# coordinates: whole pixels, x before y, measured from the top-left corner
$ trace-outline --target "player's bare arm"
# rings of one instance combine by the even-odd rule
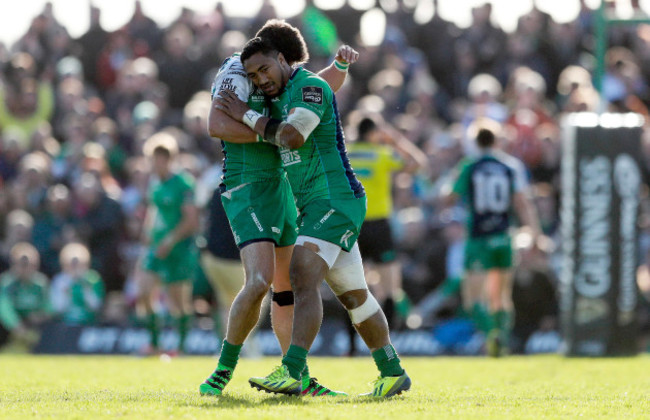
[[[359,53],[348,45],[342,45],[338,50],[334,60],[330,65],[317,73],[321,77],[326,81],[334,92],[337,92],[342,86],[346,79],[349,66],[357,61],[359,57]]]
[[[227,142],[234,143],[252,143],[257,141],[257,136],[255,132],[240,122],[232,118],[222,110],[218,108],[217,101],[219,97],[215,96],[210,111],[208,121],[208,131],[211,137],[218,138]]]
[[[287,121],[283,121],[266,117],[250,109],[246,103],[242,101],[235,95],[230,92],[224,91],[221,96],[215,100],[219,108],[232,118],[254,128],[254,131],[262,137],[265,141],[284,148],[295,149],[301,147],[304,143],[309,133],[313,130],[311,116],[305,112],[315,115],[314,113],[302,108],[295,108],[290,111]],[[305,136],[301,125],[307,125],[312,128]]]
[[[381,127],[381,131],[387,144],[391,145],[404,160],[405,161],[404,172],[410,173],[414,173],[427,166],[428,162],[427,155],[400,132],[389,124],[385,124]]]
[[[160,258],[165,258],[177,243],[193,235],[198,231],[199,225],[199,210],[194,204],[187,204],[182,207],[182,219],[175,229],[168,234],[156,250],[156,256]]]

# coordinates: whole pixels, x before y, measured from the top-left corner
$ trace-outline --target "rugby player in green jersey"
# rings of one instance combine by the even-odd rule
[[[278,148],[268,143],[257,142],[261,138],[247,126],[225,114],[220,108],[212,106],[209,117],[209,132],[212,137],[220,138],[225,152],[222,201],[237,244],[240,249],[246,277],[245,283],[232,304],[228,319],[228,325],[217,368],[199,387],[201,395],[220,395],[232,377],[243,343],[258,321],[262,301],[270,286],[273,285],[271,314],[273,329],[285,355],[290,345],[293,316],[293,295],[289,278],[289,264],[297,234],[297,213],[295,203]],[[266,98],[260,90],[255,88],[247,77],[238,53],[225,60],[215,79],[212,89],[213,104],[226,94],[233,94],[260,113],[266,112]],[[319,384],[316,379],[309,376],[309,370],[305,367],[302,376],[304,394],[316,396],[341,394]],[[343,84],[346,75],[338,70],[333,63],[319,72],[336,91]],[[342,46],[336,55],[339,60],[354,60],[356,52],[347,46]],[[292,31],[289,26],[284,31]]]
[[[177,172],[173,171],[172,162],[178,151],[176,140],[170,133],[160,132],[150,137],[144,145],[144,153],[151,159],[154,177],[150,184],[149,195],[150,204],[145,221],[149,245],[147,252],[142,261],[142,268],[138,276],[138,306],[140,313],[146,316],[147,327],[151,334],[150,351],[157,351],[159,330],[154,310],[155,304],[153,300],[155,289],[160,282],[166,288],[170,313],[174,319],[179,333],[178,353],[183,353],[185,339],[190,326],[191,316],[193,310],[191,298],[193,277],[198,264],[198,250],[195,244],[194,237],[199,225],[199,213],[194,201],[194,178],[184,171]]]
[[[299,231],[290,266],[291,285],[295,296],[294,319],[291,344],[279,367],[267,377],[249,379],[252,386],[271,392],[296,395],[302,392],[301,373],[306,363],[307,354],[319,330],[323,314],[319,287],[324,278],[343,305],[348,309],[352,322],[370,349],[380,372],[370,396],[389,397],[409,389],[411,381],[402,367],[398,356],[390,341],[387,321],[378,303],[368,290],[364,276],[361,258],[356,240],[366,212],[365,192],[353,173],[346,154],[343,134],[333,91],[322,78],[300,67],[292,66],[308,60],[307,49],[297,29],[290,38],[275,36],[273,28],[287,24],[271,20],[260,32],[268,28],[266,35],[252,39],[245,46],[241,58],[249,78],[271,101],[270,117],[264,116],[230,93],[225,93],[216,104],[231,117],[246,124],[268,143],[279,146],[300,215],[298,221]],[[337,63],[338,68],[344,72],[348,63]],[[302,55],[301,59],[295,59],[296,54]]]
[[[448,206],[461,199],[468,209],[467,234],[464,262],[463,299],[465,307],[476,321],[480,319],[481,295],[486,291],[489,314],[487,349],[489,355],[495,357],[508,352],[509,333],[512,327],[512,272],[513,261],[510,229],[513,223],[511,212],[513,207],[520,221],[531,229],[535,244],[540,233],[539,221],[529,193],[525,167],[521,161],[497,149],[495,143],[499,125],[491,120],[477,123],[476,142],[480,151],[478,156],[464,160],[459,164],[457,177],[450,192],[443,197]]]

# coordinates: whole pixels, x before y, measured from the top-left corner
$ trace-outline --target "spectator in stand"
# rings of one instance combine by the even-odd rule
[[[38,127],[32,135],[31,142],[31,148],[33,152],[39,152],[44,154],[51,161],[60,154],[61,147],[57,139],[53,137],[52,128],[51,124],[48,122],[44,122],[38,126]]]
[[[634,112],[643,115],[647,120],[650,116],[650,112],[643,100],[647,100],[649,92],[647,84],[641,79],[642,75],[634,54],[626,48],[622,47],[614,47],[608,50],[606,57],[606,73],[603,79],[603,96],[609,103],[609,110],[612,112]]]
[[[126,163],[127,179],[121,197],[120,203],[124,214],[127,219],[137,218],[143,221],[146,208],[146,200],[149,176],[151,171],[149,163],[146,158],[139,156],[129,158]]]
[[[12,184],[12,190],[15,206],[29,211],[32,215],[36,215],[42,211],[48,183],[51,164],[49,157],[43,153],[37,152],[33,152],[26,155],[21,159],[18,178]]]
[[[22,156],[26,154],[28,141],[24,138],[25,136],[19,128],[10,128],[1,131],[0,154],[0,178],[6,183],[12,181],[19,174],[19,164]]]
[[[149,82],[145,84],[143,78],[139,78],[136,72],[135,60],[127,59],[116,74],[116,80],[115,85],[106,93],[106,109],[107,115],[115,121],[121,133],[133,138],[133,118],[132,113],[135,106],[143,100],[143,88],[150,86]]]
[[[87,247],[79,243],[71,243],[62,248],[60,255],[60,263],[63,270],[52,279],[50,299],[53,310],[64,323],[71,325],[90,325],[99,320],[104,299],[106,293],[104,283],[99,273],[90,268],[90,254]]]
[[[548,26],[545,20],[545,15],[536,9],[532,10],[519,18],[517,28],[515,32],[509,35],[507,42],[507,53],[509,57],[501,63],[500,73],[497,73],[501,80],[505,81],[515,73],[519,67],[527,67],[540,74],[546,83],[551,83],[555,81],[552,77],[551,63],[549,62],[553,54],[552,48],[549,43]]]
[[[116,123],[108,117],[100,117],[93,122],[91,126],[92,139],[105,150],[105,158],[110,174],[114,176],[121,183],[125,181],[126,173],[125,163],[128,157],[127,151],[124,146],[120,143],[118,127]]]
[[[549,112],[544,106],[543,101],[545,97],[546,85],[544,80],[540,74],[526,67],[519,67],[512,72],[509,87],[513,98],[508,117],[505,123],[505,130],[509,131],[509,142],[505,147],[505,151],[523,161],[526,166],[533,174],[533,179],[538,180],[537,176],[544,164],[544,141],[541,137],[542,133],[555,127],[555,122],[551,117]]]
[[[62,138],[65,139],[60,150],[59,154],[54,160],[52,167],[52,174],[56,181],[71,185],[75,183],[82,172],[80,166],[83,159],[83,148],[88,139],[88,127],[84,118],[80,115],[76,113],[70,113],[65,116],[62,126]]]
[[[221,145],[211,137],[210,137],[206,129],[208,123],[207,118],[211,105],[211,101],[209,93],[203,91],[194,95],[193,99],[185,106],[183,114],[183,127],[186,134],[191,137],[191,141],[197,149],[203,151],[204,157],[208,162],[215,161],[216,158],[221,156]]]
[[[34,221],[33,217],[26,211],[19,208],[10,212],[7,216],[5,222],[5,227],[3,240],[0,244],[0,272],[7,270],[10,264],[10,252],[14,245],[21,242],[29,242],[32,236]]]
[[[582,67],[574,65],[571,65],[562,70],[559,77],[557,89],[558,95],[555,101],[557,103],[560,113],[583,112],[596,112],[599,102],[599,95],[593,85],[589,71]]]
[[[90,16],[90,22],[88,30],[76,41],[81,51],[80,58],[84,72],[84,78],[90,83],[97,85],[97,71],[98,61],[102,48],[106,45],[109,34],[101,25],[101,9],[91,4],[89,8]]]
[[[27,350],[38,341],[39,334],[38,329],[50,316],[48,285],[48,280],[46,276],[38,271],[39,267],[39,252],[30,244],[23,241],[13,246],[11,250],[11,268],[0,275],[0,346],[4,345],[7,341],[11,341]]]
[[[129,36],[133,40],[134,48],[138,56],[150,54],[160,48],[162,39],[162,32],[155,21],[145,14],[140,0],[136,0],[134,12],[130,21],[126,24],[125,28]]]
[[[164,49],[158,55],[156,59],[160,72],[159,76],[160,80],[168,86],[170,90],[169,103],[170,107],[178,114],[176,122],[180,122],[180,114],[183,108],[194,94],[200,89],[200,85],[201,79],[196,76],[198,64],[198,57],[194,57],[189,54],[192,45],[194,41],[194,36],[190,28],[183,24],[178,24],[169,29],[164,41]]]
[[[106,192],[107,196],[117,201],[120,199],[122,190],[119,183],[112,173],[108,165],[106,158],[106,151],[103,146],[95,142],[87,142],[83,148],[83,157],[80,166],[81,172],[94,174],[100,181],[102,189]]]
[[[36,219],[32,235],[32,242],[40,254],[42,262],[41,264],[42,270],[48,277],[51,277],[60,271],[59,256],[61,250],[65,244],[71,242],[76,239],[76,233],[74,227],[74,219],[72,213],[72,204],[69,190],[64,184],[57,184],[48,188],[46,198],[45,209]]]
[[[91,267],[99,272],[100,276],[104,280],[109,291],[122,290],[124,279],[120,267],[120,262],[118,249],[119,241],[123,234],[124,221],[119,203],[114,199],[108,196],[96,174],[85,172],[79,177],[74,186],[74,212],[77,222],[75,227],[79,235],[80,240],[88,246],[91,257]]]
[[[82,116],[87,107],[86,95],[84,82],[77,78],[67,77],[60,81],[56,90],[56,107],[54,115],[52,118],[53,131],[59,135],[64,134],[66,119],[70,114],[74,114]]]
[[[508,110],[506,106],[500,102],[503,91],[501,83],[493,76],[484,73],[474,76],[470,81],[468,87],[468,95],[471,101],[465,108],[460,121],[465,130],[465,134],[463,138],[463,147],[466,155],[472,156],[478,154],[478,149],[468,130],[475,121],[486,118],[501,123],[506,121],[508,114]]]
[[[494,25],[492,18],[492,4],[486,2],[479,6],[473,7],[471,11],[472,15],[472,23],[462,34],[458,39],[468,42],[471,49],[472,53],[477,59],[476,66],[477,72],[495,74],[498,68],[504,60],[505,48],[507,37],[504,31]]]
[[[6,83],[0,86],[0,127],[3,131],[12,126],[22,131],[25,140],[29,140],[32,134],[42,121],[48,121],[52,114],[54,107],[54,98],[51,84],[45,77],[39,80],[36,65],[32,56],[26,53],[18,53],[12,58],[6,69]],[[30,148],[29,144],[23,146]]]

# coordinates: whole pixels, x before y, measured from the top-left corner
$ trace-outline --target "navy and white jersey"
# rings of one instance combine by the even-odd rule
[[[479,237],[506,232],[512,224],[511,213],[514,193],[525,191],[528,185],[525,167],[521,161],[505,153],[491,150],[487,150],[478,157],[461,162],[458,177],[453,187],[453,192],[461,196],[468,206],[469,211],[468,224],[468,230],[470,237]]]
[[[227,90],[236,94],[240,100],[247,102],[251,93],[253,92],[253,84],[248,78],[245,70],[241,62],[239,53],[236,53],[225,59],[216,75],[211,88],[211,94],[212,98],[219,96],[220,92]]]
[[[224,152],[223,180],[222,189],[224,191],[236,188],[240,185],[251,182],[264,182],[270,179],[275,179],[284,174],[283,166],[280,154],[276,146],[266,142],[248,143],[238,143],[221,141]],[[266,104],[266,99],[261,91],[255,87],[248,77],[238,54],[234,54],[226,59],[215,77],[211,91],[213,100],[221,96],[221,92],[226,91],[234,92],[240,100],[246,102],[250,108],[264,115],[268,115]]]

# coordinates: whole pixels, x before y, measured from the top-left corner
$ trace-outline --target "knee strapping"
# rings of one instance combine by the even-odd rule
[[[352,323],[356,325],[361,323],[365,321],[377,313],[381,308],[377,301],[372,294],[368,291],[367,297],[364,303],[358,307],[348,311]]]
[[[294,304],[294,295],[292,291],[282,291],[280,292],[272,292],[272,301],[277,303],[279,307],[280,306],[289,306]]]

